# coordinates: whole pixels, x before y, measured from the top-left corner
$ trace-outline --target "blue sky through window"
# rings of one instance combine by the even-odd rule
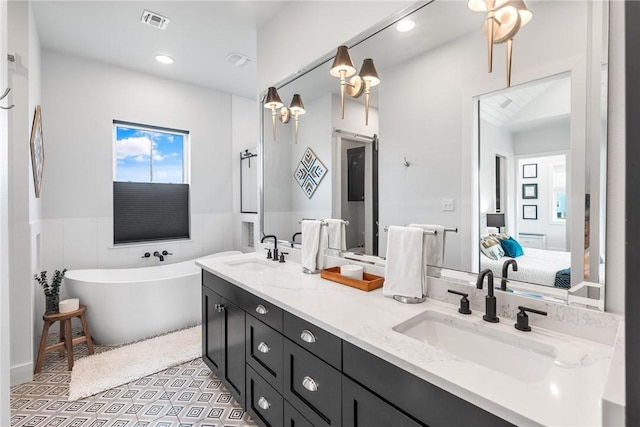
[[[129,182],[180,183],[184,182],[183,174],[184,156],[184,134],[116,125],[116,181]]]

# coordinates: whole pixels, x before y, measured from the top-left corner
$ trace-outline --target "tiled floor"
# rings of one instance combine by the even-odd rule
[[[222,384],[212,373],[200,358],[187,363],[74,402],[67,401],[71,372],[67,370],[66,358],[59,356],[57,352],[50,352],[45,356],[42,372],[36,375],[32,382],[11,387],[11,426],[40,427],[50,426],[97,427],[117,426],[122,427],[147,426],[151,427],[196,426],[255,426],[253,422]],[[86,345],[81,344],[74,346],[75,360],[87,355]],[[96,346],[96,352],[109,351],[109,347]],[[58,339],[54,334],[51,339]]]

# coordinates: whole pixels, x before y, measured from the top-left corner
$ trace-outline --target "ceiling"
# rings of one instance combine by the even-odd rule
[[[256,62],[257,50],[257,31],[284,7],[286,1],[34,1],[32,5],[42,49],[86,58],[129,69],[197,85],[254,99],[258,91]],[[171,19],[167,28],[162,30],[139,22],[145,9]],[[254,61],[239,68],[225,61],[225,57],[233,51],[249,57]],[[166,54],[176,61],[169,65],[161,64],[154,59],[156,54]]]

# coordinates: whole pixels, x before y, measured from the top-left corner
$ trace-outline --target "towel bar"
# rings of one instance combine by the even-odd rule
[[[315,220],[317,219],[305,218],[303,220],[299,221],[298,220],[298,224],[300,224],[305,220]],[[321,226],[326,226],[327,224],[324,220],[320,220],[321,222]],[[342,220],[342,221],[345,225],[349,225],[349,221],[347,220]]]
[[[453,232],[458,233],[458,228],[456,227],[454,228],[448,227],[443,231],[448,232]],[[426,231],[425,229],[424,234],[433,235],[437,235],[437,231],[427,230]],[[389,228],[387,225],[385,228],[384,226],[384,231],[387,232]]]

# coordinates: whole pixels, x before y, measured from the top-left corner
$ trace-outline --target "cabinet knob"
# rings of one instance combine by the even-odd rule
[[[257,348],[261,353],[268,353],[270,350],[269,346],[265,343],[264,342],[260,342]]]
[[[258,406],[264,410],[268,410],[269,409],[271,405],[265,397],[260,397],[258,401]]]
[[[261,304],[260,304],[256,307],[255,311],[259,314],[263,315],[268,313],[268,310]]]
[[[218,312],[223,312],[225,310],[225,306],[221,304],[215,304],[214,307]]]
[[[314,392],[318,390],[318,384],[315,380],[308,376],[305,376],[302,382],[303,387],[309,391]]]
[[[310,331],[305,329],[306,330],[303,330],[300,336],[300,338],[304,341],[308,343],[314,343],[316,342],[316,338],[314,334]]]

